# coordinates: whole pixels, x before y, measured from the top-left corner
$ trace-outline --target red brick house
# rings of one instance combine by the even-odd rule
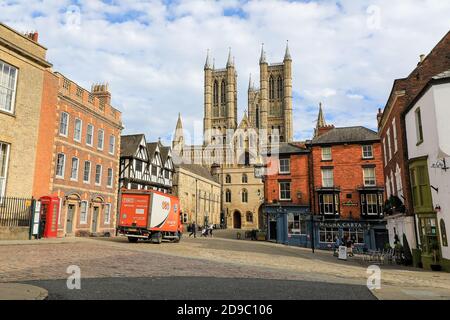
[[[337,237],[352,240],[359,247],[370,249],[383,249],[387,241],[387,231],[383,220],[384,184],[381,144],[377,133],[364,127],[352,127],[336,128],[325,124],[321,109],[315,136],[308,144],[311,149],[310,165],[312,210],[320,222],[315,223],[316,247],[323,248],[331,248]]]
[[[267,223],[268,239],[281,243],[304,246],[310,246],[310,207],[309,160],[310,151],[304,143],[281,143],[276,150],[272,150],[272,154],[268,157],[267,164],[267,174],[265,178],[265,204],[263,210]]]
[[[445,36],[427,56],[422,55],[416,68],[405,78],[395,80],[389,98],[383,111],[379,109],[378,120],[378,130],[383,150],[383,168],[386,185],[386,197],[388,201],[386,208],[386,217],[390,243],[392,247],[396,234],[403,243],[403,233],[407,236],[409,247],[417,248],[417,227],[414,215],[410,185],[409,168],[405,124],[402,114],[406,108],[416,97],[427,84],[433,76],[450,69],[450,31]]]

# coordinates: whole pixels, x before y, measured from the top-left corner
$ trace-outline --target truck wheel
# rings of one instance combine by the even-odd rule
[[[178,233],[178,237],[174,240],[175,243],[179,243],[180,242],[182,237],[182,233]]]
[[[130,237],[128,237],[128,241],[131,243],[137,243],[138,242],[138,238]]]
[[[152,242],[156,244],[161,244],[162,242],[162,233],[160,232],[156,232],[158,233],[152,234]]]

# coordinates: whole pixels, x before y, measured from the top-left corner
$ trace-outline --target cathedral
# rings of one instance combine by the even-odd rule
[[[189,145],[185,142],[181,115],[179,115],[172,143],[174,162],[180,164],[184,163],[201,165],[210,168],[222,186],[222,201],[221,220],[228,228],[245,229],[259,229],[263,227],[262,206],[264,202],[264,185],[261,179],[255,177],[254,166],[261,163],[261,154],[268,145],[293,141],[292,90],[292,60],[287,43],[283,62],[275,63],[268,63],[263,45],[259,62],[260,67],[259,88],[256,88],[250,75],[248,91],[248,109],[238,123],[237,82],[237,73],[234,60],[230,50],[225,68],[216,69],[208,52],[204,68],[204,112],[203,145]]]

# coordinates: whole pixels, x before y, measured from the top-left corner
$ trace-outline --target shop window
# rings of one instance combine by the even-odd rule
[[[439,250],[439,245],[437,235],[437,227],[436,218],[428,217],[420,218],[420,233],[422,248],[422,252],[426,254],[432,254]]]
[[[300,214],[296,214],[290,213],[288,215],[288,234],[291,235],[306,235],[307,233],[307,224],[305,220],[302,220]]]
[[[364,230],[361,228],[354,228],[348,229],[350,228],[344,228],[343,231],[344,240],[350,240],[355,244],[364,244]]]
[[[443,219],[441,219],[440,222],[440,227],[442,239],[442,246],[447,247],[448,247],[448,240],[447,236],[445,223]]]
[[[339,229],[337,228],[330,228],[320,227],[319,232],[319,239],[321,243],[334,243],[339,237]]]

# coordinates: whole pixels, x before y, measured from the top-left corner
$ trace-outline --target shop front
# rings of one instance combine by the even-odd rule
[[[305,247],[311,247],[311,224],[310,220],[311,218],[309,206],[293,205],[267,205],[263,207],[263,212],[267,218],[267,239],[270,241],[287,245]]]
[[[325,221],[315,222],[315,227],[316,249],[333,250],[337,238],[344,241],[351,240],[355,247],[363,251],[370,250],[383,250],[388,242],[388,232],[386,228],[386,222],[381,220],[380,221],[348,220],[331,220]]]

